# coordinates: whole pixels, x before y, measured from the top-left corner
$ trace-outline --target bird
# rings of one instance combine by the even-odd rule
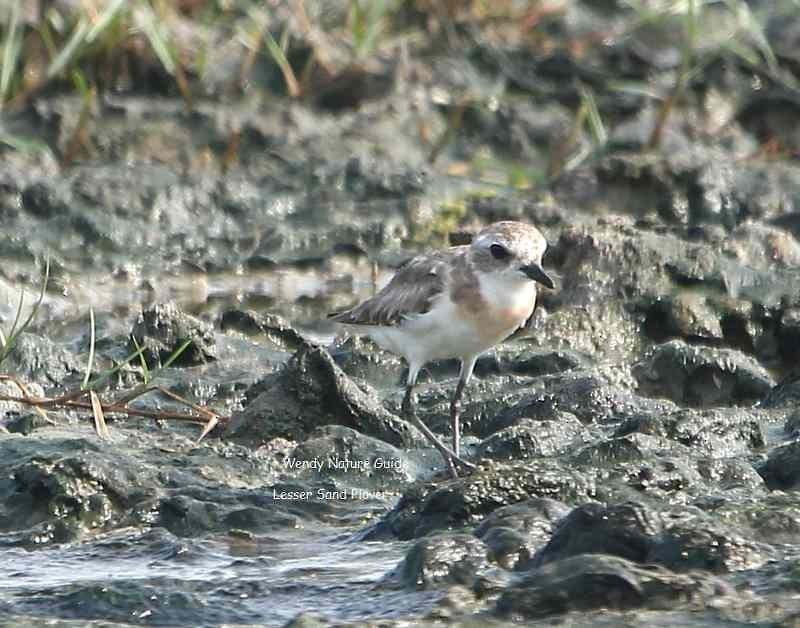
[[[417,255],[399,268],[387,284],[372,297],[347,310],[329,315],[329,319],[346,327],[351,334],[369,336],[381,347],[404,358],[408,366],[402,409],[403,416],[416,426],[442,456],[452,478],[458,477],[457,465],[471,472],[476,466],[460,457],[460,421],[461,401],[465,387],[469,384],[478,357],[528,324],[535,309],[538,283],[552,290],[556,286],[541,264],[548,244],[541,232],[531,224],[515,221],[500,221],[486,226],[476,234],[471,243]],[[460,362],[459,378],[450,403],[452,447],[448,448],[417,416],[414,391],[421,368],[431,360],[458,358]]]

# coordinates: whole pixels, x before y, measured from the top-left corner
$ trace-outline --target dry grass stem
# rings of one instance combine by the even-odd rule
[[[217,425],[227,423],[230,419],[191,402],[170,391],[158,386],[148,387],[134,391],[135,395],[127,395],[125,399],[104,404],[94,390],[75,390],[59,397],[35,397],[30,395],[23,385],[12,377],[7,375],[0,375],[0,379],[15,381],[23,396],[5,395],[0,394],[0,401],[14,402],[33,407],[41,412],[45,409],[59,408],[85,410],[91,411],[95,421],[95,429],[108,432],[105,422],[105,415],[118,414],[141,418],[184,421],[204,425],[201,439]],[[155,390],[190,407],[196,414],[164,410],[151,410],[127,407],[127,403],[134,398]],[[88,400],[81,400],[82,396]],[[49,418],[48,422],[53,423]]]
[[[97,393],[93,389],[89,392],[92,410],[95,431],[100,439],[106,440],[110,438],[110,434],[106,423],[104,413]]]

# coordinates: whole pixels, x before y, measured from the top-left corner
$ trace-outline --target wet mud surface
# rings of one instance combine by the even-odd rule
[[[11,327],[24,288],[23,320],[32,309],[47,258],[51,274],[41,308],[0,367],[24,383],[32,396],[58,395],[81,387],[90,351],[89,308],[96,314],[93,376],[114,368],[144,345],[143,357],[124,364],[97,391],[108,399],[142,384],[152,369],[157,383],[228,418],[199,443],[199,425],[110,414],[108,440],[97,437],[87,411],[55,409],[43,415],[22,404],[0,400],[0,620],[6,625],[102,626],[551,625],[793,625],[800,620],[800,369],[800,178],[798,20],[776,10],[764,28],[781,71],[768,72],[713,44],[663,128],[659,146],[649,145],[659,102],[614,80],[654,86],[681,71],[681,46],[644,28],[613,36],[634,18],[621,2],[575,2],[542,16],[551,44],[508,35],[501,20],[479,32],[460,22],[437,43],[409,41],[302,99],[225,96],[222,61],[189,114],[177,94],[144,95],[112,90],[98,98],[85,155],[67,168],[59,162],[82,107],[76,96],[43,92],[19,111],[3,112],[4,130],[40,138],[47,152],[0,147],[0,330]],[[558,287],[541,292],[531,328],[481,357],[462,403],[463,446],[478,470],[451,481],[436,452],[401,415],[403,361],[364,339],[345,337],[325,316],[372,294],[416,251],[463,242],[483,225],[505,218],[538,225],[550,243],[544,264]],[[458,375],[457,362],[430,363],[420,377],[418,414],[434,431],[449,437],[449,400]],[[575,119],[588,85],[605,122],[605,144]],[[130,407],[156,411],[185,409],[169,396],[151,392]],[[235,164],[222,164],[234,129],[239,140]],[[586,52],[587,33],[607,33],[606,44]],[[13,381],[0,379],[0,396],[20,393]],[[188,340],[178,360],[159,369]]]

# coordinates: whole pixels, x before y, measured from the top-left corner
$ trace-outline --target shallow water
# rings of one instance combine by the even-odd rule
[[[376,583],[403,557],[407,542],[354,542],[351,527],[304,528],[282,531],[274,536],[231,535],[225,538],[186,539],[176,537],[162,530],[120,530],[84,543],[56,546],[41,550],[6,549],[0,575],[0,619],[25,616],[100,619],[146,625],[213,625],[223,623],[254,623],[272,626],[281,625],[302,611],[309,611],[340,620],[363,620],[398,616],[409,611],[409,593],[375,590]],[[421,608],[430,604],[431,593],[414,596]]]

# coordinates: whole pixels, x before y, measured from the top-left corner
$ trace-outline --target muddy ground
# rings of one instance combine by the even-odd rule
[[[0,400],[0,618],[8,625],[292,625],[551,625],[793,625],[800,622],[800,443],[800,20],[793,2],[702,5],[693,39],[681,13],[646,14],[627,3],[586,1],[508,3],[503,15],[482,15],[471,3],[450,3],[444,13],[410,1],[392,14],[392,30],[367,58],[357,56],[337,29],[326,26],[330,71],[293,98],[268,54],[255,57],[252,84],[232,86],[245,54],[225,46],[229,26],[214,29],[205,73],[188,64],[192,109],[163,71],[132,73],[124,86],[101,83],[87,123],[84,98],[57,81],[3,111],[0,180],[0,330],[10,330],[24,288],[23,321],[34,306],[46,263],[50,274],[41,308],[0,366],[39,397],[80,389],[92,349],[89,310],[96,318],[92,379],[120,367],[96,389],[103,400],[117,399],[149,379],[224,417],[220,425],[199,443],[200,424],[108,414],[108,438],[97,436],[88,411],[56,408],[43,415],[22,404]],[[464,444],[477,472],[450,481],[437,455],[400,416],[404,363],[366,340],[345,337],[324,316],[372,294],[416,251],[462,242],[483,225],[503,218],[533,222],[549,239],[544,265],[558,286],[541,294],[531,330],[483,355],[464,400]],[[456,362],[431,363],[421,377],[419,414],[434,431],[446,435]],[[320,39],[297,25],[292,3],[277,4],[269,28],[293,32],[288,58],[299,70]],[[152,392],[130,403],[139,410],[191,412],[184,404]],[[339,18],[307,6],[312,25]],[[171,366],[159,369],[187,339],[192,341]],[[2,380],[0,395],[19,395],[16,384]],[[141,345],[143,358],[123,363]]]

